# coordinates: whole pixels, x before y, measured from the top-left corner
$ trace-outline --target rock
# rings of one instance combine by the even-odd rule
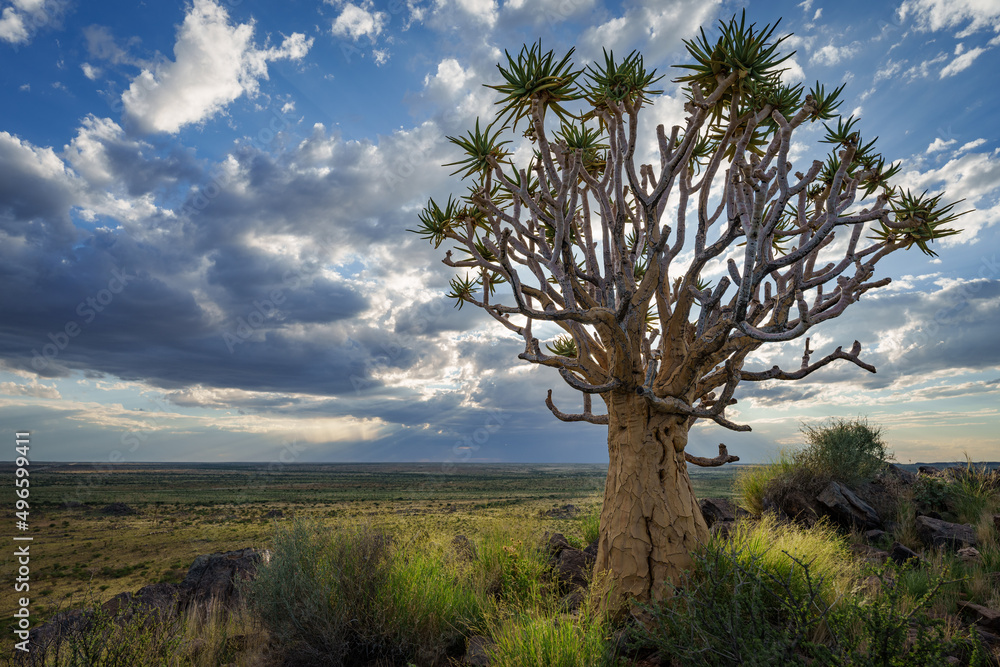
[[[548,552],[553,558],[558,558],[563,549],[573,548],[563,534],[559,533],[555,533],[550,536],[546,533],[547,538],[543,536],[543,539],[545,539]]]
[[[910,485],[916,482],[917,475],[894,464],[889,464],[878,476],[879,479],[898,481],[905,485]]]
[[[729,498],[704,498],[698,503],[709,529],[718,521],[735,521],[736,518],[748,515],[748,512],[739,507]]]
[[[283,511],[275,509],[276,510],[271,510],[265,513],[261,518],[283,518],[284,516]]]
[[[865,532],[864,535],[866,539],[870,542],[874,542],[878,541],[884,537],[887,533],[885,531],[877,529],[873,529]]]
[[[974,529],[971,525],[952,523],[926,516],[917,516],[916,521],[917,533],[922,541],[929,546],[945,546],[956,549],[966,546],[974,546],[977,542]]]
[[[933,466],[918,466],[918,474],[923,475],[930,476],[934,476],[940,474],[940,470]]]
[[[881,520],[874,509],[843,484],[836,482],[831,482],[816,498],[817,502],[824,507],[829,516],[845,527],[856,527],[860,529],[873,529],[881,527]]]
[[[560,606],[565,613],[574,613],[581,607],[587,595],[582,587],[576,587],[560,600]]]
[[[227,606],[236,602],[238,598],[237,581],[253,578],[260,562],[269,560],[269,551],[259,551],[253,547],[234,551],[198,556],[193,563],[181,584],[184,606],[194,603],[205,603],[214,598]]]
[[[1000,514],[994,514],[993,517],[993,523],[995,528],[999,533],[1000,531]]]
[[[184,593],[179,585],[165,582],[161,582],[143,587],[133,594],[127,592],[116,595],[102,605],[102,610],[112,617],[117,617],[124,613],[131,615],[137,611],[152,612],[162,617],[171,615],[177,611]]]
[[[490,664],[490,656],[495,644],[489,638],[479,635],[474,635],[467,640],[466,652],[464,659],[465,664],[471,667],[488,667]]]
[[[138,511],[124,503],[120,502],[113,502],[100,509],[101,514],[112,516],[123,516],[139,514]]]
[[[876,548],[866,544],[850,544],[849,549],[855,553],[860,559],[870,563],[884,563],[890,556],[889,552]]]
[[[460,534],[455,536],[451,543],[451,547],[460,561],[475,561],[477,557],[477,550],[475,544],[464,535]]]
[[[595,561],[597,557],[599,540],[594,540],[583,550],[586,555],[591,559]]]
[[[909,560],[912,559],[922,560],[919,554],[898,542],[894,542],[890,550],[889,555],[890,558],[899,565],[902,565]]]
[[[969,602],[964,601],[960,601],[956,604],[962,612],[973,618],[978,625],[993,633],[1000,633],[1000,610],[993,609]]]
[[[975,547],[963,547],[956,552],[959,559],[966,563],[979,563],[983,561],[980,552]]]
[[[570,503],[562,506],[544,511],[539,511],[539,514],[544,517],[562,519],[571,519],[576,517],[579,512],[578,508]]]
[[[819,509],[816,502],[801,490],[793,488],[786,491],[777,498],[764,497],[763,506],[764,511],[776,512],[780,518],[792,521],[809,527],[816,523],[820,516]]]
[[[561,550],[556,567],[556,577],[565,588],[588,587],[593,565],[593,561],[584,551],[570,547]]]
[[[735,521],[718,521],[711,526],[710,533],[713,536],[717,536],[722,539],[728,539],[735,526]]]

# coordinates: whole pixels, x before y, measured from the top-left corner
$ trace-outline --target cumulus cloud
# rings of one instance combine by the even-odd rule
[[[143,132],[177,133],[183,126],[204,121],[220,112],[230,103],[245,94],[252,95],[259,90],[259,80],[268,76],[267,63],[279,59],[302,60],[314,41],[297,32],[286,38],[280,47],[260,49],[253,44],[254,23],[231,25],[227,11],[212,0],[195,0],[179,31],[174,49],[174,59],[142,71],[122,95],[126,119]]]
[[[938,137],[927,147],[925,153],[931,153],[943,150],[956,143],[956,139],[944,140]]]
[[[849,45],[837,46],[830,44],[824,46],[814,51],[810,58],[810,63],[826,66],[833,66],[843,61],[853,58],[857,53],[860,48],[861,44],[856,42]]]
[[[13,0],[12,4],[4,8],[0,16],[0,39],[12,45],[27,45],[36,33],[44,27],[59,28],[67,3],[63,0]]]
[[[898,9],[898,15],[902,21],[912,17],[918,30],[925,31],[937,31],[945,29],[953,29],[964,26],[957,36],[961,38],[981,30],[991,29],[996,30],[1000,25],[1000,4],[975,0],[905,0]]]
[[[342,9],[340,13],[333,22],[331,31],[334,36],[347,37],[355,41],[366,36],[374,42],[388,22],[389,17],[387,13],[375,10],[373,0],[366,0],[359,5],[348,2]]]

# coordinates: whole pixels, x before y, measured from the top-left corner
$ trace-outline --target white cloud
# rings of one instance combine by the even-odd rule
[[[986,143],[986,140],[983,138],[978,138],[963,145],[955,152],[959,153],[966,152]]]
[[[373,11],[373,0],[365,0],[360,6],[348,2],[333,23],[331,31],[335,36],[348,37],[355,41],[362,37],[366,36],[374,42],[388,21],[389,17],[385,12]]]
[[[857,53],[860,46],[860,42],[856,42],[849,45],[839,47],[829,44],[815,51],[810,58],[810,63],[828,66],[833,66],[843,61],[853,58]]]
[[[958,56],[950,63],[941,70],[940,74],[940,78],[944,78],[948,76],[952,76],[968,68],[985,50],[980,47],[976,47],[965,52]]]
[[[900,72],[907,61],[906,60],[898,61],[894,61],[889,59],[884,66],[877,70],[874,78],[874,82],[878,82],[882,80],[886,80],[895,76]]]
[[[946,141],[938,137],[929,145],[925,152],[929,154],[935,152],[943,150],[957,142],[954,138]]]
[[[805,80],[805,72],[794,55],[782,64],[784,70],[781,74],[781,81],[786,84],[799,82]]]
[[[101,68],[95,67],[86,62],[81,64],[81,68],[85,76],[89,79],[93,81],[97,79],[97,78],[102,72]]]
[[[672,0],[649,6],[641,5],[628,8],[622,16],[611,19],[600,25],[593,26],[584,32],[578,40],[581,55],[593,61],[602,56],[602,48],[624,53],[637,48],[644,56],[647,63],[662,61],[669,54],[682,47],[682,40],[695,35],[699,27],[708,24],[715,14],[720,0]]]
[[[960,38],[984,29],[997,29],[1000,25],[1000,4],[993,0],[905,0],[899,8],[897,13],[902,21],[912,16],[917,29],[923,31],[937,31],[966,25],[956,36]]]
[[[122,96],[126,117],[142,131],[177,133],[183,126],[200,122],[217,114],[228,104],[244,94],[253,95],[259,90],[259,79],[267,77],[267,62],[280,59],[300,60],[308,51],[314,41],[297,32],[287,37],[279,48],[259,49],[253,44],[254,23],[230,25],[227,11],[212,0],[195,0],[179,31],[174,49],[175,59],[142,71]]]
[[[38,30],[46,26],[58,27],[67,4],[65,0],[13,0],[12,5],[5,8],[0,16],[0,39],[14,45],[27,44]]]
[[[37,378],[34,378],[32,382],[28,384],[13,382],[0,382],[0,395],[13,396],[26,396],[39,398],[60,399],[61,395],[55,385],[45,385],[38,382]]]

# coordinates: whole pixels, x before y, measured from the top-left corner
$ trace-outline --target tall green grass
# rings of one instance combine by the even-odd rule
[[[383,661],[413,660],[426,665],[443,664],[448,653],[460,651],[464,632],[481,618],[479,600],[472,589],[463,583],[441,555],[413,549],[397,551],[389,535],[369,527],[341,527],[334,529],[316,522],[298,520],[277,531],[270,561],[260,566],[256,578],[246,586],[246,596],[274,637],[288,648],[289,659],[305,664],[347,665]]]
[[[766,464],[751,466],[741,469],[734,480],[734,485],[736,492],[735,502],[753,515],[757,516],[763,513],[765,496],[774,481],[791,475],[795,470],[796,464],[792,454],[786,450],[781,450],[776,457]]]

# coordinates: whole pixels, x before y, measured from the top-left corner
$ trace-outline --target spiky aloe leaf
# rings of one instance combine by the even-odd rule
[[[757,30],[754,22],[747,26],[744,9],[738,23],[735,16],[727,24],[720,21],[722,34],[714,44],[709,41],[703,28],[699,39],[683,41],[695,63],[674,66],[690,70],[691,74],[679,77],[674,81],[682,83],[697,84],[706,96],[714,92],[722,79],[735,72],[737,76],[735,83],[722,95],[712,111],[712,121],[717,124],[722,118],[723,112],[729,108],[735,95],[738,100],[746,98],[751,91],[759,96],[764,88],[775,85],[777,75],[782,71],[778,66],[793,55],[794,51],[785,55],[778,53],[778,47],[789,35],[770,41],[780,21]]]
[[[540,39],[535,45],[523,47],[515,60],[506,50],[507,68],[497,65],[505,83],[485,86],[501,92],[505,96],[495,104],[504,105],[493,123],[499,123],[503,127],[512,122],[511,129],[516,129],[517,122],[529,114],[532,100],[537,98],[543,114],[549,108],[564,122],[571,116],[562,105],[583,97],[575,81],[583,70],[572,70],[573,64],[570,59],[575,49],[570,49],[559,63],[554,63],[554,55],[551,50],[543,54]]]
[[[424,239],[433,243],[435,248],[439,247],[455,224],[455,214],[458,209],[456,200],[455,202],[450,195],[443,210],[431,197],[426,207],[417,215],[421,225],[416,229],[408,229],[407,231],[419,234]]]
[[[651,87],[664,76],[657,77],[655,70],[647,72],[642,57],[637,51],[633,51],[620,63],[616,62],[613,53],[604,50],[604,65],[594,64],[587,67],[588,83],[585,87],[585,97],[596,110],[588,115],[596,115],[597,110],[605,109],[624,102],[634,107],[650,102],[650,96],[661,94],[663,90],[655,90]]]
[[[839,97],[844,88],[846,83],[835,89],[829,93],[826,93],[825,87],[817,81],[814,87],[810,89],[809,96],[814,100],[814,110],[810,117],[810,121],[821,120],[828,120],[834,117],[836,109],[840,106],[842,102]]]
[[[932,197],[927,196],[927,191],[915,196],[908,190],[904,193],[900,192],[890,202],[890,208],[895,218],[895,223],[904,223],[908,225],[901,229],[889,227],[882,223],[879,229],[874,230],[875,239],[891,241],[901,240],[905,243],[904,248],[909,249],[915,245],[925,254],[936,257],[936,253],[927,246],[934,240],[961,233],[961,229],[941,228],[946,224],[969,212],[953,213],[954,207],[965,200],[960,200],[944,205],[940,204],[943,193]]]
[[[554,355],[574,358],[578,356],[578,349],[575,340],[570,336],[564,335],[556,338],[551,344],[547,343],[546,348]]]
[[[454,175],[464,170],[463,179],[473,174],[485,174],[490,168],[488,158],[492,157],[498,161],[502,160],[511,154],[502,147],[511,141],[498,141],[500,129],[491,136],[487,127],[485,132],[481,132],[478,117],[474,131],[469,131],[466,137],[446,137],[449,141],[463,150],[467,156],[465,159],[443,165],[444,166],[460,166],[450,175]]]
[[[467,274],[464,278],[456,277],[450,280],[451,291],[445,296],[456,300],[456,306],[460,311],[465,302],[473,299],[473,294],[481,282],[477,279],[472,279]]]
[[[603,136],[599,129],[586,127],[586,125],[578,126],[574,124],[563,124],[556,137],[563,142],[571,149],[580,151],[584,169],[591,175],[596,176],[602,173],[606,166],[608,145],[601,143]]]

